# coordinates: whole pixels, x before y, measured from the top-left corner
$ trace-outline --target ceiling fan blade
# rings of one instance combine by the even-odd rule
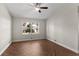
[[[40,7],[40,9],[48,9],[48,7]]]
[[[35,7],[36,6],[40,6],[42,4],[40,3],[36,3]]]

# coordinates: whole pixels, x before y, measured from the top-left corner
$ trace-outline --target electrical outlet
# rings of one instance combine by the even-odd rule
[[[32,40],[32,37],[31,38]]]
[[[54,41],[56,41],[55,39]]]

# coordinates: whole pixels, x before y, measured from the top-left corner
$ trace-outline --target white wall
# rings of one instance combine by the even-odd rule
[[[17,17],[12,19],[13,31],[12,29],[13,33],[12,35],[13,37],[12,36],[13,41],[21,41],[32,40],[33,38],[33,40],[38,39],[46,39],[46,32],[45,28],[46,28],[45,24],[46,24],[45,20],[32,19],[28,19],[20,18]],[[40,33],[39,34],[27,35],[22,35],[22,31],[23,29],[22,26],[23,28],[23,23],[25,23],[26,22],[31,22],[38,23],[40,27],[39,26],[40,30],[39,28]],[[32,39],[31,38],[32,36]]]
[[[78,11],[77,6],[71,5],[62,5],[64,6],[60,6],[60,8],[56,10],[55,11],[52,15],[52,17],[51,18],[47,20],[47,38],[50,40],[55,42],[56,39],[56,43],[57,43],[63,46],[72,50],[76,52],[78,52]]]
[[[11,19],[9,15],[7,10],[3,4],[0,4],[0,55],[5,48],[11,41]]]
[[[78,7],[78,52],[79,50],[79,5]]]

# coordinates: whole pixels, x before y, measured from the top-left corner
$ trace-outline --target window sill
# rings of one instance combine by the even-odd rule
[[[34,34],[40,34],[38,33],[22,33],[22,35]]]

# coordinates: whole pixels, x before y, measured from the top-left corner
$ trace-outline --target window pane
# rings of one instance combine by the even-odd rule
[[[38,33],[39,32],[38,25],[39,24],[27,22],[23,24],[23,33]]]

